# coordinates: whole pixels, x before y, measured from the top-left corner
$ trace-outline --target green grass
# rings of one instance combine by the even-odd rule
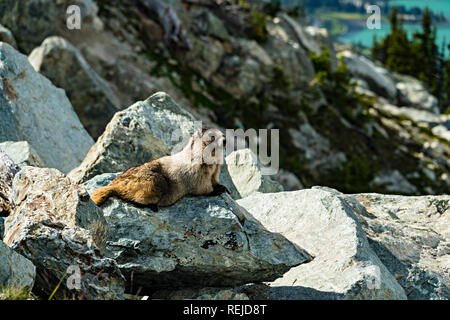
[[[31,294],[31,290],[27,288],[18,288],[14,286],[11,286],[7,287],[2,287],[1,291],[0,292],[0,300],[33,300],[36,298]]]

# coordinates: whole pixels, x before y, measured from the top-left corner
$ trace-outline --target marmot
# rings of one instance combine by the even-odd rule
[[[229,192],[225,187],[219,184],[220,167],[223,157],[224,135],[219,130],[203,127],[194,133],[183,150],[175,154],[150,161],[139,166],[130,168],[115,178],[110,185],[97,189],[91,196],[92,200],[99,206],[105,202],[110,196],[115,196],[139,206],[148,206],[154,211],[158,211],[158,206],[170,206],[186,195],[218,195],[224,192]]]

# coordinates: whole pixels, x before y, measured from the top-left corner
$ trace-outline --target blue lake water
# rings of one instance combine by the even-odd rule
[[[377,29],[371,30],[367,28],[354,32],[349,33],[343,36],[339,37],[339,40],[343,42],[350,43],[361,44],[367,47],[372,47],[374,35],[377,38],[383,37],[390,32],[390,27],[388,23],[384,22],[382,24],[381,29]],[[397,0],[390,3],[393,5],[402,5],[408,8],[415,7],[425,8],[427,5],[433,12],[446,14],[450,21],[450,0]],[[450,23],[437,25],[437,42],[440,48],[444,40],[448,44],[450,44]],[[411,36],[414,32],[422,30],[419,24],[405,24],[404,28]],[[450,57],[450,52],[448,49],[445,54]]]
[[[391,0],[390,2],[391,6],[404,6],[404,7],[409,9],[410,8],[417,7],[422,8],[429,7],[431,11],[435,12],[436,13],[442,13],[449,17],[450,17],[450,0],[397,0],[393,1]]]

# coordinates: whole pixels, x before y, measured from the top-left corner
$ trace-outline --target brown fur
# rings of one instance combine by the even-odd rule
[[[92,200],[99,206],[111,196],[116,196],[124,200],[141,205],[152,205],[167,206],[171,205],[186,195],[207,195],[212,193],[219,184],[220,164],[208,164],[203,162],[201,157],[204,149],[208,146],[218,146],[222,151],[223,141],[223,135],[217,130],[203,128],[193,135],[184,149],[176,154],[160,158],[129,169],[115,178],[110,185],[97,189],[91,196]],[[216,139],[205,135],[206,131],[215,135]],[[223,157],[222,153],[218,156]]]

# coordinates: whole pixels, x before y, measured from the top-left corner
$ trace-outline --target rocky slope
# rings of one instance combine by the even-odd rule
[[[55,298],[119,299],[144,293],[154,298],[181,299],[450,299],[449,196],[424,196],[432,194],[448,194],[450,162],[449,119],[438,112],[436,99],[415,79],[390,72],[369,59],[332,44],[325,32],[308,26],[282,12],[270,17],[254,5],[233,6],[231,1],[195,0],[186,1],[132,0],[71,0],[82,9],[82,30],[68,30],[65,24],[67,1],[40,0],[0,2],[0,81],[0,237],[0,284],[32,290],[37,297],[46,299],[76,265],[83,275],[76,290],[63,280]],[[222,128],[280,128],[281,171],[272,179],[262,174],[261,165],[248,148],[230,153],[222,167],[221,181],[231,193],[217,197],[188,197],[157,213],[112,198],[99,209],[89,198],[89,193],[129,167],[174,152],[199,123]],[[356,83],[337,95],[329,92],[341,71],[340,60],[348,66],[345,74]],[[309,187],[322,184],[335,189]]]
[[[304,187],[323,184],[348,192],[375,192],[417,195],[447,193],[450,187],[449,166],[449,123],[447,117],[438,114],[436,101],[417,80],[389,72],[368,59],[351,52],[335,48],[324,31],[304,26],[294,18],[282,12],[273,17],[261,12],[257,6],[233,6],[231,1],[193,0],[181,2],[176,0],[162,2],[157,0],[97,1],[74,1],[81,8],[83,29],[69,31],[65,25],[65,1],[3,1],[0,19],[16,35],[19,48],[30,56],[32,66],[65,90],[85,128],[95,140],[116,111],[146,98],[157,91],[164,91],[199,118],[226,128],[281,128],[280,151],[281,167],[294,175]],[[339,56],[343,59],[357,85],[354,89],[358,94],[341,101],[318,84],[319,68],[310,55],[322,53],[325,47],[331,52],[331,62],[335,69]],[[22,13],[31,5],[39,9],[37,17]],[[171,17],[157,14],[166,6],[171,10]],[[36,20],[36,26],[30,28],[27,22]]]
[[[237,192],[236,203],[228,193],[218,197],[186,197],[173,206],[154,212],[147,208],[139,208],[112,197],[100,208],[95,206],[87,195],[98,187],[108,184],[117,174],[113,173],[96,174],[81,186],[55,169],[25,166],[19,172],[6,154],[2,159],[4,173],[15,177],[7,182],[2,194],[9,195],[9,215],[6,219],[3,242],[30,260],[29,264],[36,267],[36,274],[31,273],[33,283],[16,283],[23,287],[32,287],[36,297],[47,297],[70,266],[79,266],[83,273],[80,289],[74,291],[65,281],[55,297],[62,298],[73,296],[85,299],[120,299],[144,294],[159,299],[449,299],[448,259],[450,255],[448,238],[449,214],[448,196],[422,197],[390,196],[374,194],[346,195],[330,188],[317,188],[286,192],[271,189],[276,183],[261,175],[258,165],[251,161],[227,161],[223,166],[230,178],[222,181],[231,190],[246,190],[245,194]],[[157,112],[165,112],[165,118],[152,117],[143,122],[155,130],[129,140],[141,147],[162,128],[166,129],[166,135],[159,131],[159,143],[169,150],[173,147],[163,139],[180,128],[187,128],[192,124],[191,117],[170,117],[168,113],[182,110],[171,98],[161,92],[138,104],[149,109],[144,114],[136,111],[136,104],[117,114],[107,128],[113,127],[122,114],[127,114],[127,124],[138,123],[146,114],[153,115]],[[131,166],[141,161],[141,152],[126,153],[119,147],[112,148],[101,141],[107,141],[107,130],[98,141],[105,159],[115,159],[118,164],[128,160]],[[23,263],[19,260],[5,269],[21,272]],[[112,171],[117,170],[115,162],[105,162]],[[116,140],[125,146],[130,144],[125,138]],[[129,126],[115,129],[128,133]],[[251,184],[241,178],[243,174],[248,175]],[[89,153],[99,151],[96,143]],[[172,125],[162,125],[172,118]],[[243,154],[250,152],[244,149],[237,152]]]

